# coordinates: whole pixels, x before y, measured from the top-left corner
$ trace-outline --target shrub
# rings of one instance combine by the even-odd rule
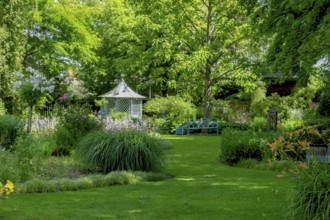
[[[216,118],[219,118],[219,120],[224,121],[233,121],[237,116],[237,114],[231,106],[230,103],[230,101],[222,100],[214,100],[212,104],[213,104],[212,116]],[[203,108],[202,111],[203,113]]]
[[[318,109],[319,114],[323,116],[330,116],[330,91],[328,87],[322,94],[320,98],[320,100],[319,104]]]
[[[14,182],[19,182],[20,180],[20,171],[18,167],[18,159],[17,155],[16,155],[11,152],[2,150],[1,152],[0,150],[0,176],[2,180],[10,180]]]
[[[25,126],[24,121],[19,118],[15,116],[9,115],[0,115],[0,147],[2,147],[6,149],[10,149],[14,147],[13,146],[17,138],[23,134],[24,126]]]
[[[113,110],[111,110],[110,114],[109,112],[110,117],[114,119],[115,120],[119,120],[119,121],[129,117],[131,116],[129,114],[125,112],[121,112]]]
[[[330,124],[330,118],[328,117],[310,117],[312,118],[308,118],[304,119],[304,126],[308,128],[315,128],[319,130],[326,130],[330,128],[329,126]]]
[[[66,127],[61,126],[57,126],[55,134],[56,136],[56,147],[52,150],[51,155],[54,156],[65,156],[70,155],[70,150],[76,142],[75,136],[71,135],[69,131]]]
[[[158,144],[161,148],[165,150],[169,150],[172,149],[173,145],[172,142],[168,140],[160,139],[158,143]]]
[[[22,181],[26,181],[33,178],[38,169],[39,169],[42,162],[43,153],[41,151],[40,144],[32,135],[28,135],[28,136],[19,139],[15,147],[15,154],[17,155],[18,163],[18,167],[20,171],[20,180]]]
[[[289,196],[289,202],[288,207],[286,211],[286,216],[289,219],[330,219],[330,164],[315,161],[306,168],[301,170],[300,172],[294,188]]]
[[[6,109],[4,103],[0,97],[0,115],[2,115],[6,114]]]
[[[220,132],[218,133],[222,133],[223,130],[227,130],[229,129],[234,130],[245,131],[250,129],[250,127],[249,123],[245,123],[231,122],[220,122],[219,124],[219,128]]]
[[[282,125],[283,130],[288,131],[292,131],[297,130],[303,127],[304,120],[300,119],[289,119],[279,124],[281,127]]]
[[[253,121],[251,123],[251,128],[256,131],[266,131],[267,129],[267,118],[265,117],[254,117]]]
[[[291,110],[300,111],[299,114],[297,111],[295,114],[301,115],[304,113],[301,111],[309,109],[313,99],[315,96],[315,94],[316,90],[311,88],[308,86],[306,87],[297,87],[293,90],[291,95],[287,97],[283,98],[284,102],[283,105],[284,103],[285,108],[289,110],[289,107]]]
[[[269,107],[268,108],[268,103],[265,92],[263,89],[259,88],[257,88],[252,95],[251,104],[250,108],[253,116],[265,116]]]
[[[102,125],[96,118],[89,116],[89,109],[85,107],[77,105],[68,106],[62,113],[59,124],[57,125],[55,134],[57,137],[57,142],[56,140],[57,147],[52,154],[62,156],[60,155],[65,155],[69,154],[70,150],[74,149],[82,137],[83,137],[88,133],[94,130],[98,130],[102,128]]]
[[[110,132],[106,131],[97,131],[89,134],[81,140],[76,151],[77,157],[79,159],[84,163],[89,164],[93,167],[98,167],[105,173],[112,171],[121,170],[152,171],[156,171],[162,168],[164,164],[165,154],[162,144],[159,144],[159,140],[155,137],[143,131],[133,130],[122,130],[118,131],[114,131]]]
[[[154,122],[158,125],[160,132],[165,133],[175,133],[175,127],[183,122],[187,122],[189,118],[194,118],[196,115],[196,109],[194,105],[180,97],[172,96],[166,97],[159,97],[149,100],[144,106],[144,110],[147,115],[151,116],[153,122]]]
[[[228,129],[223,131],[222,136],[220,143],[221,147],[220,152],[218,157],[220,162],[226,164],[233,165],[244,159],[254,159],[261,160],[270,157],[270,151],[266,145],[273,139],[276,134],[272,133],[265,133],[250,131],[252,130],[246,131],[242,131],[230,130]]]

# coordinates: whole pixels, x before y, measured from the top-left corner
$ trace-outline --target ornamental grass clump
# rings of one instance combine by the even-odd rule
[[[152,135],[144,131],[134,130],[120,130],[118,131],[97,131],[89,134],[81,140],[76,151],[76,155],[79,160],[93,168],[97,167],[104,173],[121,170],[144,171],[159,171],[164,166],[165,158],[165,151],[161,144],[159,139]]]
[[[322,162],[314,161],[314,162],[302,167],[298,177],[296,183],[295,187],[289,195],[289,204],[285,212],[287,219],[319,219],[323,220],[330,219],[330,164]]]

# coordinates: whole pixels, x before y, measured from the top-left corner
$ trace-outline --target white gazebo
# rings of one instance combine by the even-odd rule
[[[142,119],[142,101],[145,97],[135,92],[129,87],[128,86],[124,80],[125,79],[121,79],[120,83],[113,89],[110,91],[104,94],[99,96],[100,97],[106,98],[108,99],[108,103],[102,106],[101,111],[107,113],[107,114],[112,110],[116,111],[117,112],[126,112],[126,113],[131,115],[136,118]]]

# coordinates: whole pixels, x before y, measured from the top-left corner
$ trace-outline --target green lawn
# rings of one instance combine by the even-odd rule
[[[146,182],[133,185],[105,187],[73,192],[14,195],[5,201],[0,201],[0,219],[133,219],[208,219],[254,219],[282,219],[282,212],[287,190],[291,188],[293,183],[289,177],[283,178],[278,178],[275,172],[252,170],[225,166],[218,163],[216,159],[219,148],[219,141],[221,137],[209,136],[165,136],[173,142],[173,148],[170,152],[169,166],[166,171],[175,178],[160,182]]]

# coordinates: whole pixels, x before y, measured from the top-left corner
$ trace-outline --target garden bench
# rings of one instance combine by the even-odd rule
[[[204,119],[194,120],[189,120],[186,128],[187,130],[187,134],[189,135],[192,130],[197,130],[202,129],[212,130],[212,129],[216,130],[216,134],[218,135],[218,130],[219,126],[218,119],[214,119],[202,118]]]
[[[323,162],[330,163],[330,145],[328,148],[324,147],[311,147],[307,150],[306,155],[306,156],[308,163],[313,160],[321,161]]]

